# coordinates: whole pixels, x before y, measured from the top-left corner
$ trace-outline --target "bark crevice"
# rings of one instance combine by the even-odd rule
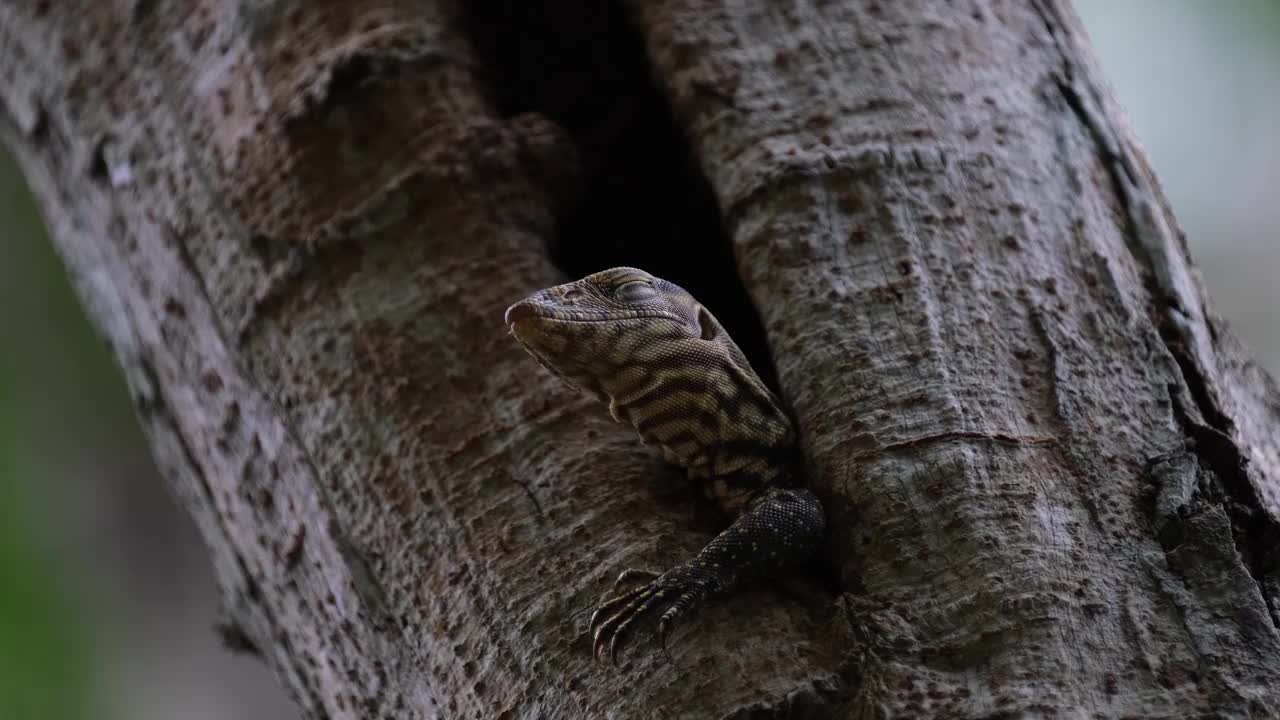
[[[1078,84],[1072,54],[1063,47],[1066,19],[1036,2],[1062,62],[1062,77],[1055,81],[1055,87],[1095,147],[1124,220],[1123,238],[1147,291],[1147,316],[1155,327],[1179,382],[1169,392],[1172,411],[1201,464],[1212,473],[1222,488],[1222,509],[1232,521],[1234,546],[1266,605],[1274,627],[1280,627],[1280,615],[1265,580],[1277,569],[1277,548],[1280,544],[1280,523],[1267,509],[1247,471],[1248,459],[1234,440],[1236,427],[1214,391],[1206,366],[1218,346],[1198,299],[1186,280],[1186,252],[1172,251],[1178,242],[1147,175],[1140,168],[1120,129],[1114,128],[1096,107],[1104,102],[1098,97],[1087,102]],[[1196,415],[1181,399],[1184,395],[1190,399]],[[1207,335],[1204,343],[1196,336],[1197,330]]]

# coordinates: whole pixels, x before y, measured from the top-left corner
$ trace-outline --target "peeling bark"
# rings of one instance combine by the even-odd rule
[[[620,5],[355,1],[184,4],[140,0],[69,7],[59,3],[0,3],[0,133],[22,163],[87,310],[116,353],[159,463],[206,538],[225,600],[224,638],[261,654],[309,717],[848,717],[1041,714],[1266,716],[1280,712],[1277,539],[1280,504],[1280,394],[1213,315],[1166,201],[1093,63],[1077,21],[1060,2],[724,4],[667,0]],[[706,541],[719,519],[700,516],[687,483],[596,407],[535,368],[504,332],[501,310],[514,299],[592,267],[626,262],[674,279],[708,303],[790,403],[802,431],[810,483],[826,502],[832,531],[823,571],[787,592],[769,586],[708,607],[676,640],[673,663],[639,642],[621,672],[590,662],[584,616],[620,568],[683,559]]]

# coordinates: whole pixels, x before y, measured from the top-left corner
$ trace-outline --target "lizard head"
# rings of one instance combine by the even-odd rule
[[[504,317],[514,336],[541,364],[572,385],[607,403],[612,417],[635,427],[645,441],[661,446],[667,459],[687,468],[691,475],[752,478],[743,488],[717,490],[726,506],[739,507],[756,487],[774,477],[783,466],[774,454],[794,448],[794,427],[779,402],[717,320],[687,292],[675,284],[631,267],[618,267],[542,290],[511,306]]]
[[[575,387],[586,389],[606,401],[612,394],[610,385],[647,363],[659,362],[674,350],[698,354],[733,356],[746,366],[746,360],[719,323],[698,301],[677,285],[635,268],[619,267],[592,274],[579,280],[542,290],[509,307],[504,318],[515,338],[541,363]]]

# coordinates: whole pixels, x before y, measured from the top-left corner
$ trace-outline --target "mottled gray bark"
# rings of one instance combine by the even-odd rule
[[[731,12],[678,3],[642,4],[650,50],[734,231],[739,266],[768,330],[781,381],[802,426],[816,487],[827,500],[834,530],[831,548],[863,654],[846,669],[856,710],[891,714],[1083,711],[1105,715],[1274,714],[1280,710],[1280,650],[1276,630],[1276,514],[1280,507],[1276,389],[1212,316],[1166,202],[1101,79],[1071,10],[1053,2],[948,4],[917,3],[821,3]]]
[[[982,715],[1035,713],[1268,715],[1280,711],[1275,535],[1280,502],[1279,394],[1211,313],[1165,201],[1101,81],[1071,11],[1055,2],[633,3],[635,29],[732,233],[739,271],[762,318],[781,387],[802,428],[811,485],[825,498],[833,530],[826,563],[838,591],[762,589],[709,607],[675,644],[671,664],[641,641],[622,672],[590,662],[584,615],[619,569],[684,557],[706,540],[682,478],[591,403],[535,367],[505,334],[500,313],[511,300],[563,277],[547,255],[560,210],[573,199],[580,142],[540,117],[498,111],[464,17],[449,2],[134,2],[88,4],[6,2],[0,6],[0,132],[22,162],[87,309],[118,355],[159,462],[206,537],[226,602],[228,637],[259,651],[311,717],[678,717]]]

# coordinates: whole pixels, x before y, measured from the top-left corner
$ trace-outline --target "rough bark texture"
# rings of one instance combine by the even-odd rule
[[[1057,2],[635,2],[625,16],[618,6],[374,1],[176,2],[0,4],[0,133],[19,156],[89,313],[117,353],[160,464],[204,533],[225,595],[227,639],[260,652],[310,717],[864,717],[933,714],[1268,715],[1280,712],[1279,578],[1275,553],[1280,505],[1280,394],[1211,313],[1166,203],[1100,77],[1070,9]],[[769,357],[802,429],[811,486],[825,499],[832,529],[823,583],[759,590],[710,607],[676,641],[672,664],[641,642],[622,673],[591,662],[583,627],[588,609],[620,568],[685,558],[710,535],[683,480],[602,411],[535,367],[506,335],[501,311],[513,299],[605,261],[633,263],[682,283],[708,302],[767,374]],[[736,280],[721,231],[731,234]]]

